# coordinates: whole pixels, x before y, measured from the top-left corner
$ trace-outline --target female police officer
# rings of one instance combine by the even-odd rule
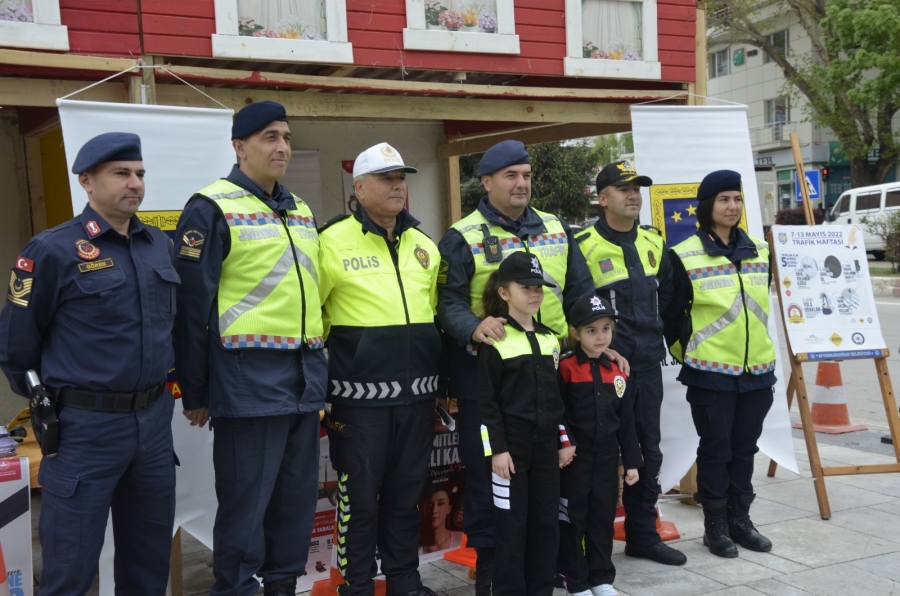
[[[772,388],[775,383],[775,349],[766,329],[769,310],[769,251],[766,243],[745,233],[738,225],[743,212],[740,173],[723,169],[705,176],[698,190],[697,216],[699,227],[696,234],[672,248],[676,299],[666,315],[667,340],[672,353],[683,365],[678,379],[687,387],[687,397],[700,441],[697,453],[697,483],[705,521],[704,543],[716,557],[738,557],[734,542],[752,551],[767,552],[773,544],[755,530],[748,513],[755,496],[751,482],[754,456],[765,417],[773,402]]]

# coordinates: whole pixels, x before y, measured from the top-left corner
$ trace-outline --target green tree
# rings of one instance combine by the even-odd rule
[[[768,2],[753,0],[710,0],[707,4],[712,40],[755,46],[767,54],[782,70],[786,79],[785,92],[795,100],[804,97],[807,101],[804,110],[812,121],[831,129],[839,140],[851,166],[851,179],[854,187],[880,183],[900,159],[900,133],[892,131],[892,120],[900,108],[900,11],[897,0],[775,0]],[[790,51],[785,55],[774,45],[769,35],[775,31],[776,20],[786,14],[797,20],[812,44],[813,54],[800,56]],[[878,158],[870,163],[867,155],[878,150]]]
[[[532,206],[554,214],[570,222],[583,220],[590,212],[591,189],[598,159],[593,146],[580,143],[562,145],[558,143],[545,143],[528,147],[532,166]]]
[[[620,161],[622,155],[625,154],[633,153],[633,148],[632,133],[627,133],[623,134],[615,134],[599,136],[594,139],[594,149],[596,156],[597,164],[601,166],[615,162]]]

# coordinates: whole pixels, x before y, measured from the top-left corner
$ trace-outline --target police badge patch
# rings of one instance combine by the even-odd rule
[[[181,236],[178,256],[184,258],[192,260],[199,261],[202,253],[203,246],[205,242],[206,230],[192,228],[185,231]]]
[[[558,347],[554,347],[552,353],[554,361],[555,368],[558,369],[560,356],[560,351]]]
[[[617,396],[622,399],[626,388],[626,383],[625,379],[621,376],[616,376],[614,380],[614,384]]]
[[[75,244],[78,256],[83,260],[88,261],[95,260],[100,254],[100,250],[86,239],[79,239]]]
[[[29,277],[20,278],[15,271],[12,270],[8,289],[7,300],[13,304],[27,309],[29,305],[30,295],[32,290],[33,278]]]
[[[423,268],[428,269],[430,262],[430,256],[428,252],[423,248],[417,244],[414,253],[416,258]]]
[[[442,258],[439,265],[437,284],[442,285],[447,284],[447,279],[450,266],[450,260],[447,258]]]
[[[648,250],[648,260],[650,265],[655,268],[657,264],[656,258],[655,255],[652,250]]]

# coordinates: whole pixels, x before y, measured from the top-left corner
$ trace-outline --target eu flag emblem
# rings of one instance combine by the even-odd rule
[[[699,227],[696,215],[698,202],[696,196],[699,183],[683,183],[681,184],[658,184],[650,187],[651,211],[653,226],[660,230],[667,245],[671,247],[676,245],[693,235]],[[746,214],[744,212],[738,225],[743,229],[747,231]]]
[[[601,272],[605,273],[610,271],[614,268],[610,258],[602,260],[599,264],[601,269]]]

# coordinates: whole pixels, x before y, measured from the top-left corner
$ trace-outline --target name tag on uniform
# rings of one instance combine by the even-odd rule
[[[110,268],[114,266],[113,260],[110,258],[100,260],[91,262],[79,263],[78,268],[81,273],[85,273],[106,268]]]

